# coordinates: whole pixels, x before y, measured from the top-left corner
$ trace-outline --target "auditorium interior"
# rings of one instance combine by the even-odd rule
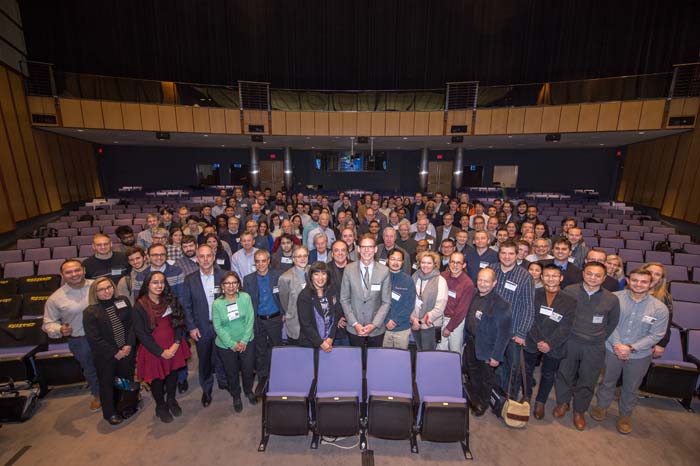
[[[459,464],[469,460],[486,465],[698,465],[700,461],[700,156],[700,1],[602,1],[350,0],[333,3],[321,0],[97,1],[37,2],[2,0],[0,4],[0,466],[75,464],[201,464],[374,465]],[[547,242],[572,244],[563,225],[573,219],[588,247],[620,260],[620,292],[632,293],[631,276],[660,263],[669,300],[667,343],[634,388],[633,431],[623,432],[615,416],[629,380],[621,376],[609,416],[600,422],[587,410],[585,428],[551,412],[560,403],[552,389],[543,418],[530,415],[525,428],[510,427],[496,410],[475,415],[461,352],[417,351],[415,327],[406,356],[410,421],[404,435],[392,433],[404,412],[382,381],[372,403],[376,378],[368,336],[356,359],[341,357],[355,345],[308,351],[311,387],[284,392],[283,348],[296,350],[287,313],[284,346],[272,348],[271,373],[255,390],[256,404],[243,400],[243,412],[231,405],[231,394],[219,386],[202,395],[202,344],[193,335],[186,305],[184,343],[191,354],[178,382],[179,413],[164,421],[157,402],[166,386],[141,379],[136,411],[112,424],[89,383],[69,332],[52,336],[46,324],[49,299],[67,287],[64,267],[96,257],[99,237],[130,258],[121,276],[137,277],[122,231],[154,241],[165,209],[186,227],[191,221],[219,232],[216,270],[236,255],[222,250],[222,233],[245,246],[224,215],[224,205],[234,207],[242,232],[261,217],[249,206],[259,201],[271,236],[283,219],[304,221],[293,240],[316,252],[316,238],[329,234],[328,257],[347,227],[336,218],[345,195],[353,206],[343,213],[355,235],[355,257],[362,257],[363,223],[372,231],[365,194],[378,201],[376,225],[402,231],[391,219],[394,212],[420,236],[417,214],[428,215],[438,244],[448,239],[442,215],[452,213],[458,231],[465,211],[471,249],[473,217],[500,218],[489,239],[498,253],[497,231],[521,225],[502,204],[536,206],[536,222],[547,228]],[[308,215],[315,205],[329,206],[330,234]],[[351,430],[323,430],[322,410],[338,424],[350,417]],[[274,428],[301,407],[302,428]],[[357,392],[338,388],[357,367]],[[290,378],[303,373],[298,358],[287,367]],[[439,362],[422,372],[421,352]],[[124,328],[109,308],[114,337]],[[410,258],[418,275],[423,263],[413,250]],[[388,362],[386,386],[400,365]],[[524,231],[510,235],[517,244],[528,242]],[[140,368],[145,345],[139,342],[135,365]],[[287,237],[280,229],[268,244],[274,262],[273,239]],[[456,207],[437,206],[444,194]],[[220,207],[207,221],[203,208]],[[316,390],[338,396],[314,398]],[[209,244],[209,233],[195,239]],[[426,370],[437,379],[425,383]]]

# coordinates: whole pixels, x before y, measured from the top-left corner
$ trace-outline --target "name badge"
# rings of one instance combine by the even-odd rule
[[[553,308],[544,306],[541,306],[540,309],[540,314],[551,317],[553,314]]]
[[[560,322],[561,321],[563,317],[562,315],[555,312],[552,312],[552,313],[549,318],[554,321],[556,322]]]
[[[449,263],[449,258],[446,258],[442,259],[442,264],[445,265]]]
[[[481,269],[486,268],[490,265],[489,264],[488,262],[481,262],[480,261],[479,266]]]
[[[213,290],[213,293],[216,294],[220,294],[221,291],[219,286],[215,286]]]
[[[652,316],[644,316],[642,320],[644,322],[642,323],[652,324],[658,319]]]
[[[279,288],[278,286],[274,286],[272,289],[272,293],[276,294],[279,293]]]
[[[592,323],[595,324],[602,324],[604,316],[600,315],[594,315],[592,319]]]
[[[241,218],[241,214],[235,214],[235,217],[239,219]]]
[[[418,265],[419,264],[415,263],[412,265],[412,269],[416,270],[418,269]]]
[[[231,303],[226,306],[228,318],[231,321],[238,319],[240,316],[240,312],[238,309],[237,303]]]
[[[282,257],[281,259],[281,263],[286,264],[292,264],[293,262],[291,258],[287,257]]]
[[[236,243],[240,243],[240,237],[238,237],[235,239]]]
[[[307,283],[305,282],[304,281],[301,285],[301,288],[302,290],[305,289]]]
[[[432,239],[427,239],[427,242],[431,245],[435,244],[434,243],[434,240]]]
[[[505,285],[503,286],[507,289],[511,291],[516,291],[518,285],[515,283],[510,281],[506,281]]]
[[[216,261],[218,265],[224,265],[225,261],[224,259],[217,259]]]
[[[379,261],[378,262],[383,265],[386,265],[387,260],[385,259],[379,259]]]
[[[575,258],[573,257],[569,257],[568,260],[569,263],[573,263],[575,262]]]
[[[166,310],[162,316],[163,317],[165,317],[172,314],[172,309],[169,305]]]
[[[422,299],[418,297],[416,297],[415,303],[418,308],[421,308],[423,304]]]
[[[246,204],[241,204],[239,205],[243,208],[247,208],[248,205]]]
[[[399,301],[402,295],[392,290],[391,295],[392,300],[397,301]]]
[[[115,301],[115,305],[117,309],[122,309],[128,306],[127,305],[123,300],[117,300],[119,301]]]
[[[477,310],[476,309],[475,314],[476,319],[481,320],[483,314],[481,310]]]
[[[254,272],[256,271],[256,267],[255,265],[251,265],[251,271]]]
[[[381,285],[379,284],[372,284],[371,287],[371,291],[380,291],[381,289]]]
[[[123,269],[119,268],[115,269],[113,269],[111,270],[111,274],[112,276],[121,275],[123,271]]]
[[[456,292],[451,290],[448,290],[448,297],[455,299],[456,299]]]

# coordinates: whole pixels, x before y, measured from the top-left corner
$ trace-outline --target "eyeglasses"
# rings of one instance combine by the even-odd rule
[[[299,255],[295,255],[292,257],[297,258],[307,258],[310,256],[307,254],[301,254]]]
[[[239,282],[235,281],[229,281],[221,283],[225,286],[238,286],[239,284]]]
[[[375,245],[359,245],[358,247],[362,249],[371,249],[375,247]]]
[[[109,291],[114,289],[115,288],[111,285],[108,285],[108,286],[100,288],[97,288],[96,291],[97,292],[99,293]]]
[[[463,265],[464,263],[465,262],[457,261],[450,260],[449,262],[450,264],[459,265]]]
[[[151,257],[164,257],[168,255],[165,253],[152,253],[148,255]]]

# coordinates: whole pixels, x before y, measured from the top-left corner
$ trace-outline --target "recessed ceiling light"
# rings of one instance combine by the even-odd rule
[[[119,144],[119,141],[113,141],[114,144]]]
[[[203,137],[209,137],[209,135],[207,134],[203,134]]]
[[[311,149],[315,149],[314,145],[313,147],[312,145]]]
[[[638,133],[639,135],[643,135],[646,133],[643,131],[639,131]]]
[[[408,137],[404,137],[401,139],[406,140],[408,139]]]
[[[512,135],[508,135],[508,138],[511,139],[514,137]]]
[[[308,140],[311,138],[307,136],[305,139]]]
[[[81,129],[77,129],[77,132],[82,132],[85,130]]]
[[[606,145],[603,143],[598,144],[601,146],[602,146]]]
[[[447,142],[447,145],[450,145],[451,143],[452,142]]]
[[[494,146],[488,146],[489,149],[493,149]]]
[[[220,147],[225,147],[225,145],[223,144],[221,144]]]
[[[263,144],[267,144],[267,141],[263,141]]]

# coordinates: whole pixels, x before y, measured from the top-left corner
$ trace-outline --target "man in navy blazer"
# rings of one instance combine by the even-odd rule
[[[214,343],[216,335],[213,327],[211,314],[213,301],[220,293],[220,283],[225,272],[214,267],[215,257],[212,249],[207,245],[200,245],[197,250],[198,271],[189,274],[185,279],[182,292],[182,304],[185,311],[186,324],[190,337],[195,341],[198,357],[199,381],[203,392],[201,400],[203,406],[207,407],[211,402],[214,377]]]
[[[256,368],[258,376],[258,384],[255,393],[260,395],[269,376],[271,357],[272,347],[282,345],[283,311],[279,298],[279,290],[278,283],[281,273],[278,269],[270,269],[270,255],[268,251],[260,249],[254,254],[255,271],[243,277],[243,290],[250,295],[255,314],[254,331],[254,340],[256,356]]]

